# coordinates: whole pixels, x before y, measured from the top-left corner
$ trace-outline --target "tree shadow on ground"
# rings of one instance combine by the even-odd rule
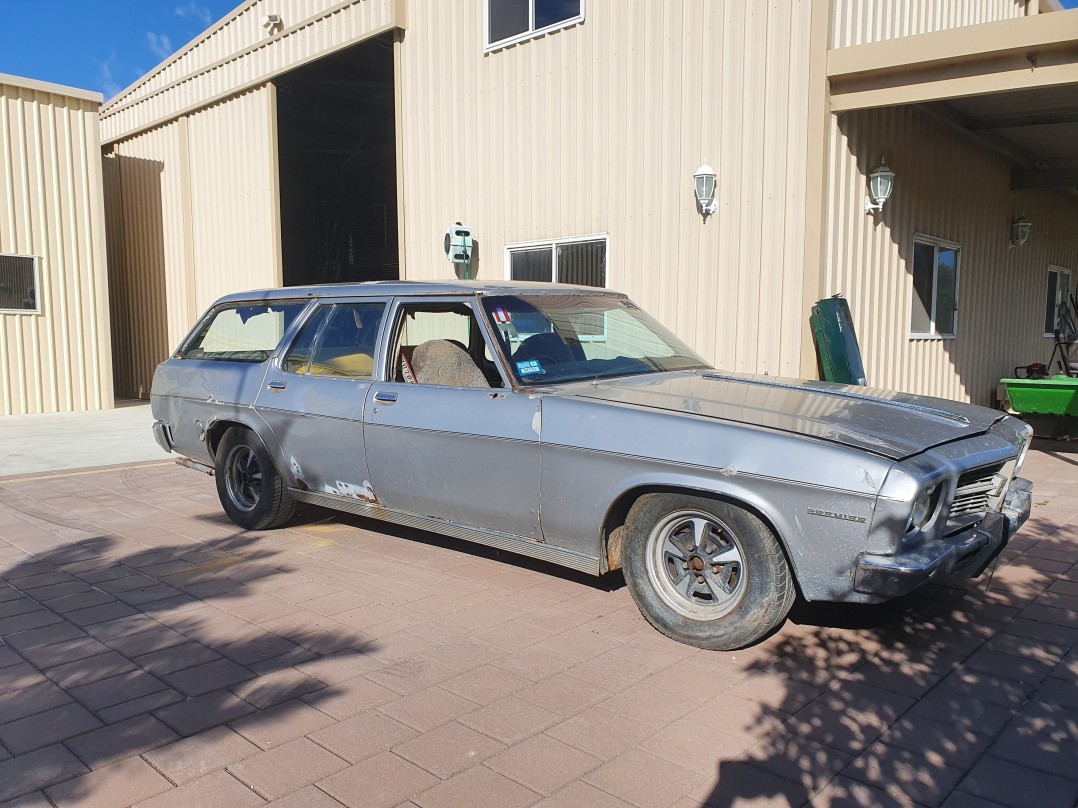
[[[1078,791],[1072,756],[1078,748],[1078,619],[1074,563],[1078,558],[1078,534],[1045,525],[1013,540],[996,575],[973,580],[944,578],[908,597],[875,606],[797,603],[784,629],[753,648],[709,658],[710,668],[738,680],[732,692],[753,704],[752,710],[713,715],[717,727],[738,740],[732,753],[716,757],[713,778],[690,796],[708,808],[730,808],[744,804],[836,806],[940,805],[953,793],[973,804],[977,797],[1008,805],[1072,805]]]
[[[301,610],[267,596],[278,578],[291,572],[272,545],[256,534],[242,534],[206,541],[138,546],[125,537],[100,533],[45,509],[27,510],[4,495],[0,512],[0,538],[10,526],[40,525],[19,538],[0,542],[0,802],[47,788],[51,798],[68,803],[90,798],[103,781],[78,775],[228,724],[243,733],[244,743],[267,749],[277,744],[290,724],[328,718],[314,709],[338,697],[338,684],[372,669],[367,656],[379,650],[372,638],[328,620],[312,623]]]

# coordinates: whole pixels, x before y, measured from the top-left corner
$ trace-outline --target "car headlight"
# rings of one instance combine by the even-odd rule
[[[930,520],[936,510],[942,489],[942,485],[938,482],[936,485],[920,494],[913,505],[906,529],[907,533],[914,529],[920,529]]]

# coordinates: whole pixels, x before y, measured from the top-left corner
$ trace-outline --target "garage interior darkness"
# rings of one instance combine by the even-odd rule
[[[278,144],[283,270],[283,283],[287,286],[327,283],[395,279],[399,278],[399,252],[397,230],[394,102],[392,37],[386,34],[284,74],[275,81],[277,92]]]

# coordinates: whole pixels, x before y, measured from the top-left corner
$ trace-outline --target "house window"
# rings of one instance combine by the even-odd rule
[[[558,240],[509,246],[507,250],[507,274],[510,279],[537,282],[556,282],[584,286],[605,287],[607,283],[606,263],[607,253],[607,237],[568,240]]]
[[[958,289],[960,265],[960,245],[929,237],[917,235],[914,240],[912,265],[913,289],[910,334],[911,338],[954,338],[957,332]]]
[[[1048,270],[1048,279],[1045,303],[1044,336],[1052,337],[1059,326],[1059,308],[1062,303],[1070,303],[1071,297],[1071,274],[1069,270],[1051,265]]]
[[[584,17],[584,0],[486,0],[486,46],[488,50],[502,47],[582,21]]]
[[[39,260],[33,256],[0,255],[0,312],[26,314],[40,313],[39,294],[40,283],[39,270]]]

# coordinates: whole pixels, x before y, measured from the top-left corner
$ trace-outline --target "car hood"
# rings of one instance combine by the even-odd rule
[[[872,388],[815,381],[698,370],[691,373],[665,374],[659,377],[634,377],[567,386],[561,394],[581,399],[601,401],[739,423],[812,437],[864,450],[894,460],[901,460],[940,444],[984,433],[1004,414],[978,406]]]

